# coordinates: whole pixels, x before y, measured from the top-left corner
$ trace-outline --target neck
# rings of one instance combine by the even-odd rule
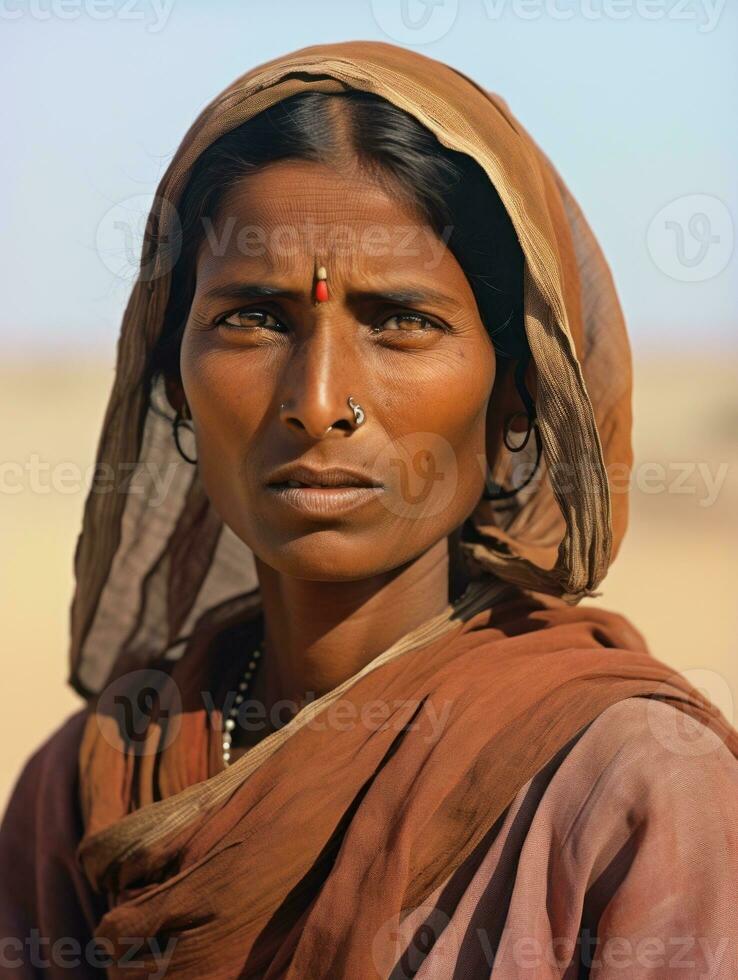
[[[265,648],[263,661],[254,684],[254,694],[268,707],[281,700],[290,702],[290,717],[308,700],[314,700],[342,683],[411,630],[444,610],[449,601],[449,540],[445,538],[408,564],[368,579],[336,582],[300,580],[278,572],[256,559],[265,623]]]

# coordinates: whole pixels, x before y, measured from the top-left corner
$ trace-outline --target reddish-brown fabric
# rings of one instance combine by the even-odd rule
[[[25,980],[38,977],[83,979],[106,976],[104,969],[93,969],[94,958],[85,957],[83,950],[92,939],[96,924],[106,910],[105,897],[94,892],[76,859],[76,849],[83,831],[78,798],[78,752],[87,714],[84,709],[71,716],[28,760],[15,786],[0,828],[0,976]],[[77,956],[72,946],[62,947],[62,956],[53,956],[52,945],[65,938],[77,944]]]
[[[738,764],[727,746],[699,721],[688,719],[672,702],[632,696],[608,706],[528,781],[464,862],[418,906],[387,918],[371,940],[369,961],[351,977],[392,977],[396,980],[446,980],[450,977],[531,980],[552,976],[576,980],[586,964],[592,980],[634,976],[641,980],[683,975],[733,980],[738,973],[738,918],[735,893],[738,865]],[[2,976],[22,980],[40,977],[90,979],[104,976],[103,963],[115,956],[101,944],[97,970],[92,953],[95,925],[106,908],[73,858],[82,830],[77,798],[76,760],[87,711],[73,715],[27,762],[0,829],[0,923]],[[354,877],[348,833],[324,889],[297,923],[268,967],[269,976],[314,976],[315,946],[330,943],[335,923],[334,896]],[[149,977],[176,976],[171,961],[177,937],[132,937],[124,956],[138,960],[149,950]],[[44,940],[40,965],[34,967],[31,947],[22,945],[35,928]],[[242,969],[224,974],[212,960],[202,972],[207,976],[261,976]],[[64,957],[50,955],[52,944],[67,938]]]
[[[611,705],[519,791],[490,840],[486,838],[454,875],[400,922],[389,920],[373,942],[372,958],[380,974],[388,976],[396,963],[401,963],[401,977],[422,980],[488,977],[492,980],[539,980],[553,976],[562,980],[662,980],[675,977],[733,980],[738,976],[738,767],[734,756],[709,730],[665,701],[634,696]]]
[[[90,882],[108,893],[111,906],[95,933],[117,944],[122,936],[177,936],[171,963],[178,976],[324,976],[376,978],[370,947],[387,920],[419,905],[472,853],[526,781],[538,773],[575,734],[618,700],[644,694],[664,699],[712,729],[733,755],[738,755],[738,733],[684,678],[648,653],[638,632],[618,614],[517,595],[457,626],[452,636],[410,651],[360,678],[340,699],[357,710],[378,699],[391,707],[383,728],[360,723],[298,729],[227,798],[157,839],[157,816],[201,780],[218,780],[220,716],[204,710],[201,691],[211,691],[216,705],[222,702],[233,673],[206,641],[197,645],[173,666],[161,691],[164,712],[172,696],[182,697],[181,729],[160,754],[157,766],[99,733],[106,720],[91,713],[82,743],[82,807],[87,831],[79,853]],[[152,749],[167,727],[152,724]],[[122,969],[113,976],[138,976]]]

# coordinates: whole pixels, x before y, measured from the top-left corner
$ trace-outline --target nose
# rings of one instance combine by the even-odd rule
[[[354,412],[348,403],[349,394],[357,396],[353,389],[361,386],[354,369],[355,361],[351,348],[353,332],[347,323],[321,323],[295,350],[284,376],[284,388],[288,393],[280,405],[280,420],[291,429],[317,441],[333,434],[340,437],[356,428]]]

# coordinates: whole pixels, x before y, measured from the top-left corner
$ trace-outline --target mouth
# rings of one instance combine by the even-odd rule
[[[373,485],[368,484],[352,483],[348,481],[334,484],[323,483],[306,482],[294,480],[270,483],[269,486],[280,488],[302,488],[330,490],[363,487],[368,488]]]
[[[352,510],[377,499],[384,491],[384,485],[363,472],[336,468],[318,471],[302,467],[291,467],[276,472],[267,483],[267,488],[273,500],[292,511],[315,518],[330,517]]]
[[[302,466],[285,468],[281,471],[277,471],[267,483],[269,487],[281,489],[291,488],[298,489],[332,490],[341,489],[371,488],[375,489],[382,488],[382,484],[369,475],[359,471],[336,468],[317,470]]]

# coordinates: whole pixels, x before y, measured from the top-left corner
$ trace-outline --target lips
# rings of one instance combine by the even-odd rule
[[[348,487],[382,487],[381,483],[369,475],[359,470],[335,467],[320,469],[304,466],[288,466],[275,471],[267,481],[269,486],[299,488],[309,488],[318,489]]]
[[[295,487],[324,488],[330,486],[334,487],[345,486],[358,486],[363,485],[356,482],[350,482],[348,479],[340,483],[334,484],[315,482],[310,483],[296,480],[289,480],[280,484],[275,484],[290,487]]]
[[[343,519],[357,510],[374,505],[386,490],[382,484],[363,471],[336,467],[321,469],[303,466],[291,465],[274,472],[268,482],[266,489],[271,500],[285,516],[296,515],[311,522],[330,522]]]

